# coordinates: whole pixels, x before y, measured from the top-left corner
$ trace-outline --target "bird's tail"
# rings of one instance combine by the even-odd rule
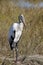
[[[12,43],[10,43],[10,47],[12,51],[13,50]]]
[[[13,48],[14,47],[10,46],[11,50],[13,50]]]
[[[12,46],[14,38],[11,36],[11,40],[9,41],[11,50],[13,50],[13,46]]]

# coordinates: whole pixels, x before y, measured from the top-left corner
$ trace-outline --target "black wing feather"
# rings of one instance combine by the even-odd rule
[[[12,46],[15,36],[15,31],[13,31],[14,33],[14,37],[12,36],[11,35],[10,46],[11,50],[13,50],[13,47]]]

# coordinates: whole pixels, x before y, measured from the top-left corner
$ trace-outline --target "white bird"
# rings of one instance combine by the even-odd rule
[[[12,23],[14,24],[10,27],[8,35],[8,38],[11,50],[13,50],[15,47],[16,53],[16,61],[17,59],[17,50],[18,42],[20,39],[22,34],[23,28],[26,24],[25,23],[25,19],[23,15],[24,14],[20,14],[18,17],[19,22],[15,23]]]

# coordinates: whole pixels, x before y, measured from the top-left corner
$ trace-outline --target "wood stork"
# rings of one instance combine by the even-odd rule
[[[18,17],[19,22],[15,23],[14,22],[12,26],[11,24],[10,30],[9,28],[8,38],[11,50],[13,50],[15,47],[16,55],[16,62],[17,60],[18,54],[17,53],[18,49],[17,45],[18,47],[18,41],[19,41],[22,34],[23,28],[25,25],[25,19],[23,15],[24,14],[20,14]]]

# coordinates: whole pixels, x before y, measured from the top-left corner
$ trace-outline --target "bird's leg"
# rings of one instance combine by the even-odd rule
[[[18,45],[16,43],[16,49],[15,47],[16,55],[16,63],[18,59]]]
[[[15,57],[14,54],[15,55],[14,51],[15,53],[15,49],[13,49],[13,58]]]

